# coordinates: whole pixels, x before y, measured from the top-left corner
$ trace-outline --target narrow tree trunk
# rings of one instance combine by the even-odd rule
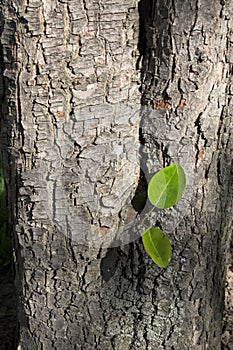
[[[232,175],[232,47],[231,36],[233,5],[230,1],[169,1],[129,0],[125,1],[33,0],[2,1],[1,59],[3,76],[1,139],[5,162],[10,162],[8,178],[9,199],[14,227],[14,243],[16,259],[16,283],[21,301],[18,314],[20,330],[19,349],[101,349],[130,350],[195,349],[220,349],[221,328],[225,275],[225,258],[229,243],[229,227],[232,205],[231,181]],[[174,230],[166,223],[173,248],[173,257],[168,269],[162,270],[153,264],[139,241],[120,247],[105,248],[110,244],[108,233],[124,220],[132,220],[131,201],[139,180],[140,166],[149,180],[151,174],[175,159],[185,165],[189,182],[186,208],[177,219],[171,214]],[[101,203],[95,200],[94,188],[101,193]],[[140,102],[148,107],[139,113]],[[124,242],[131,240],[128,236],[118,238]],[[96,250],[84,245],[92,242]],[[89,231],[89,227],[94,227],[94,236]],[[99,241],[93,241],[97,231]],[[149,219],[154,226],[153,215]],[[70,206],[66,205],[68,195]]]

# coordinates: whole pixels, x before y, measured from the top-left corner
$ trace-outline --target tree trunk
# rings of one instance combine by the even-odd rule
[[[225,259],[228,248],[232,205],[231,179],[232,175],[232,27],[233,5],[231,1],[149,0],[106,1],[53,0],[4,0],[1,5],[1,44],[2,88],[1,146],[5,163],[11,164],[6,175],[14,236],[16,283],[20,300],[18,315],[19,325],[19,349],[37,350],[66,349],[134,350],[171,349],[218,350],[220,345],[225,276]],[[186,194],[180,208],[155,218],[169,235],[173,248],[172,261],[167,269],[158,268],[147,255],[140,240],[132,242],[136,227],[132,231],[124,229],[144,216],[147,206],[137,216],[130,203],[143,173],[148,182],[154,171],[175,161],[182,164],[185,169],[188,181]],[[149,224],[154,226],[155,216],[148,213]]]

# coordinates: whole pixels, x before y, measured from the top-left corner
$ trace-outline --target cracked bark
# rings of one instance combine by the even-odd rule
[[[14,0],[1,3],[1,57],[3,76],[1,123],[1,147],[4,160],[10,164],[7,180],[14,235],[16,282],[21,302],[19,306],[19,349],[111,349],[115,350],[128,349],[167,349],[220,349],[221,328],[225,275],[225,258],[229,243],[229,227],[232,204],[231,182],[232,142],[232,24],[233,6],[230,1],[150,1],[146,0],[108,1],[71,1]],[[112,177],[125,189],[123,199],[104,198],[114,204],[114,220],[121,220],[121,208],[135,191],[140,170],[128,157],[130,146],[137,147],[139,127],[144,146],[143,153],[148,173],[168,163],[174,152],[170,140],[176,138],[179,145],[185,138],[190,169],[195,169],[196,177],[192,200],[183,219],[170,237],[173,245],[173,259],[168,269],[162,270],[156,267],[145,253],[139,241],[120,248],[88,249],[72,241],[53,226],[48,215],[49,211],[39,195],[51,178],[42,178],[40,163],[47,155],[55,173],[59,158],[66,158],[66,169],[72,169],[77,159],[88,175],[86,185],[95,181],[86,159],[104,166],[104,143],[112,144],[111,158],[116,148],[116,137],[121,137],[127,156],[123,161],[131,165],[123,171],[116,166]],[[130,110],[121,118],[113,106],[117,103],[139,105],[140,101],[158,112],[157,117],[144,115],[142,120],[129,124]],[[93,205],[82,216],[102,230],[112,226],[108,213],[104,212],[98,223]],[[61,209],[52,216],[58,225],[65,220]],[[81,198],[75,197],[77,182],[69,193],[74,205]],[[71,146],[65,136],[73,130],[77,139]],[[111,107],[105,115],[101,115],[97,108],[104,103]],[[86,111],[89,107],[94,118],[87,120],[85,112],[82,116],[79,109]],[[163,125],[172,125],[172,133],[167,135]],[[90,193],[83,186],[85,204]],[[62,202],[58,192],[53,194]]]

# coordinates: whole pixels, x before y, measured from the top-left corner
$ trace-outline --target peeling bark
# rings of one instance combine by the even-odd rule
[[[16,283],[21,301],[18,314],[20,330],[19,349],[99,349],[104,350],[141,349],[220,349],[225,273],[226,250],[228,250],[232,203],[232,26],[233,6],[230,1],[163,1],[135,0],[77,1],[12,0],[1,3],[1,55],[2,77],[1,146],[5,162],[10,164],[7,180],[14,235]],[[72,239],[73,230],[68,234],[64,225],[70,209],[64,208],[66,194],[70,198],[72,205],[85,224],[93,226],[104,237],[116,222],[131,220],[136,214],[130,204],[138,183],[141,167],[149,177],[156,170],[177,158],[187,165],[189,178],[194,177],[185,216],[169,234],[173,247],[173,259],[166,271],[156,267],[146,254],[140,241],[122,247],[91,249]],[[105,201],[104,208],[114,208],[110,211],[99,212],[93,189],[98,178],[104,180],[99,182],[98,198]],[[116,164],[101,172],[113,158]],[[128,106],[121,114],[115,106]],[[83,223],[77,230],[89,232]],[[73,185],[63,193],[63,185]],[[98,107],[106,106],[104,116]],[[53,207],[54,199],[62,205]],[[164,225],[164,219],[159,217],[159,224]],[[62,168],[66,170],[61,175],[58,169]],[[154,216],[150,215],[149,220],[153,224]],[[114,197],[107,192],[113,189]],[[101,191],[109,194],[101,197]],[[145,106],[139,114],[140,105]],[[112,178],[117,184],[115,190]],[[83,197],[78,193],[80,187]]]

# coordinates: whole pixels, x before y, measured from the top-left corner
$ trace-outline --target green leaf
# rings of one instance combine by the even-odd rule
[[[186,184],[186,180],[184,170],[179,164],[175,164],[164,168],[155,174],[151,179],[148,186],[148,197],[151,203],[158,208],[164,209],[175,205],[181,198],[183,194]]]
[[[164,268],[168,266],[170,259],[171,259],[172,251],[171,245],[168,237],[164,235],[163,231],[161,229],[157,228],[150,228],[145,231],[142,237],[142,241],[145,249],[148,254],[157,265]]]

